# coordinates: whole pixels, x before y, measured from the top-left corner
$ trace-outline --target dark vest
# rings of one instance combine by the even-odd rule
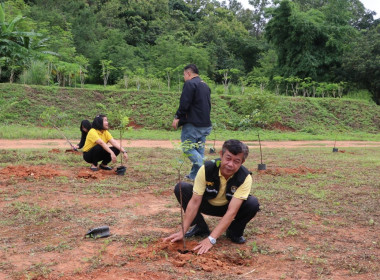
[[[216,197],[219,191],[220,185],[219,170],[221,162],[219,158],[214,160],[204,162],[205,168],[206,184],[206,188],[203,197],[205,199],[212,199]],[[226,200],[230,201],[237,189],[243,184],[245,180],[248,175],[253,174],[249,170],[242,165],[234,175],[227,181],[226,190]]]

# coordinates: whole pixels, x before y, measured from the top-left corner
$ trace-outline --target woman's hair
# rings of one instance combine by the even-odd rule
[[[86,133],[86,135],[91,128],[91,124],[89,120],[82,120],[81,124],[80,125],[80,130],[82,133]],[[87,129],[87,132],[83,131],[83,127]]]
[[[94,119],[92,124],[92,128],[96,129],[97,130],[104,130],[103,124],[103,120],[106,115],[98,114],[100,115],[97,115]]]

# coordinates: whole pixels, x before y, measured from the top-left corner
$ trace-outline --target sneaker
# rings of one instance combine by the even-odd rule
[[[194,226],[194,227],[185,233],[185,237],[188,238],[192,237],[193,236],[208,236],[210,234],[210,230],[207,228],[203,228],[197,225]]]
[[[243,244],[247,241],[246,240],[243,236],[237,236],[233,235],[227,228],[226,234],[227,238],[231,240],[234,243],[239,244]]]

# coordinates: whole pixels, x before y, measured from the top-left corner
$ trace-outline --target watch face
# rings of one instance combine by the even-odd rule
[[[209,238],[210,242],[212,245],[216,244],[216,239],[211,237],[212,236],[207,237]]]

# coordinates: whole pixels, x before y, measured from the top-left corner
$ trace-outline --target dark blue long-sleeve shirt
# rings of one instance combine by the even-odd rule
[[[210,114],[211,110],[211,91],[207,84],[201,80],[198,75],[190,80],[186,81],[183,87],[179,107],[176,113],[176,118],[180,120],[179,122],[179,126],[188,123],[190,123],[198,127],[207,127],[211,126]]]

